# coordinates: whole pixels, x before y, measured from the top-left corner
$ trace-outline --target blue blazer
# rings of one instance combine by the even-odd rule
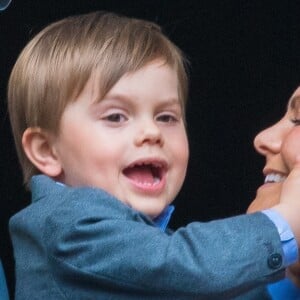
[[[205,223],[195,222],[173,232],[163,232],[146,216],[132,209],[102,190],[87,187],[75,188],[60,185],[43,175],[34,176],[31,182],[32,204],[12,217],[10,221],[10,229],[16,263],[16,299],[106,299],[140,299],[269,299],[264,285],[284,277],[284,266],[271,262],[274,255],[278,258],[282,255],[281,241],[273,223],[262,213],[239,216]]]

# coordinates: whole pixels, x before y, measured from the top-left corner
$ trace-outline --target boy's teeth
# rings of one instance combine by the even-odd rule
[[[138,182],[141,184],[145,186],[149,186],[148,187],[157,185],[160,181],[160,179],[156,177],[154,177],[153,180],[153,182],[148,182],[144,181]]]
[[[271,173],[272,174],[268,174],[265,178],[265,183],[274,182],[275,182],[275,183],[284,181],[286,178],[287,177],[279,174]]]
[[[160,178],[156,177],[154,177],[154,185],[159,183],[160,182]]]

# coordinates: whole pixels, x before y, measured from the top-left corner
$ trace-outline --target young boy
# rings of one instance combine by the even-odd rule
[[[231,299],[242,294],[241,299],[263,299],[267,296],[262,285],[283,278],[286,267],[297,260],[300,240],[300,220],[297,213],[300,209],[300,163],[295,167],[285,184],[279,204],[271,210],[207,223],[193,223],[174,232],[168,231],[166,227],[173,209],[170,205],[182,186],[187,168],[188,148],[184,117],[188,83],[182,54],[178,48],[164,36],[158,26],[150,22],[128,18],[109,13],[96,12],[85,15],[71,17],[50,25],[37,35],[23,50],[11,74],[8,95],[9,113],[25,183],[29,184],[32,195],[32,204],[11,218],[10,227],[16,263],[16,299]]]

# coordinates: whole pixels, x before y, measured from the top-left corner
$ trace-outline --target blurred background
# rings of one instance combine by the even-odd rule
[[[11,216],[29,203],[29,197],[22,185],[22,176],[17,160],[7,115],[6,94],[7,79],[20,51],[33,36],[49,23],[70,15],[85,13],[96,10],[107,10],[154,21],[163,27],[164,31],[185,53],[191,63],[190,74],[190,93],[187,110],[188,131],[191,151],[188,173],[183,189],[175,200],[176,209],[171,224],[174,229],[196,220],[205,221],[243,213],[255,195],[257,187],[263,182],[262,169],[265,161],[253,149],[253,139],[257,132],[273,123],[283,115],[289,97],[300,81],[300,2],[291,0],[286,2],[278,0],[268,1],[251,0],[247,1],[151,0],[63,0],[42,1],[26,0],[13,0],[9,7],[0,13],[0,169],[0,256],[3,262],[11,294],[13,294],[14,280],[12,249],[8,233],[8,221]]]

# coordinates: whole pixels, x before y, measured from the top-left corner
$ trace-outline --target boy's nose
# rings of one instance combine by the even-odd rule
[[[150,144],[157,144],[161,146],[163,145],[163,137],[161,131],[161,130],[157,124],[153,121],[148,121],[142,123],[138,131],[137,132],[135,140],[135,145],[140,146],[147,143]]]
[[[282,131],[279,123],[276,124],[258,133],[254,139],[254,146],[256,150],[256,151],[265,156],[271,153],[275,154],[280,152],[282,143]]]

